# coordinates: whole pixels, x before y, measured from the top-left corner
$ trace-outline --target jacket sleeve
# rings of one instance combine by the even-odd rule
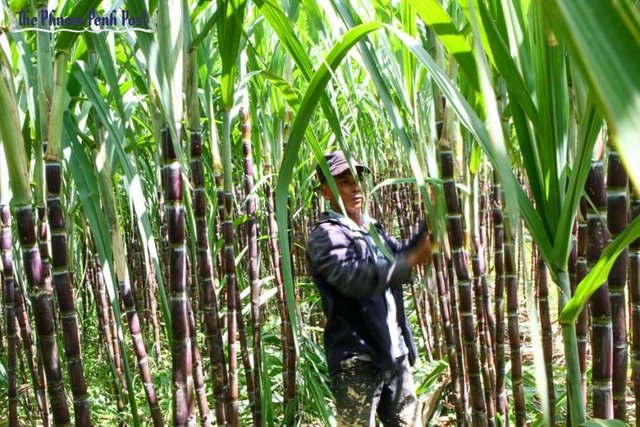
[[[342,227],[329,223],[323,223],[312,232],[307,243],[306,254],[311,275],[320,275],[332,286],[341,293],[347,296],[355,298],[363,298],[382,291],[390,286],[398,286],[409,281],[411,272],[406,259],[406,255],[401,253],[394,259],[390,261],[381,256],[377,261],[364,242],[360,242],[348,234]]]
[[[395,237],[387,233],[383,228],[378,225],[376,227],[377,231],[393,253],[397,255],[411,250],[426,233],[428,236],[428,229],[425,221],[421,220],[418,224],[416,233],[408,239],[399,242]]]

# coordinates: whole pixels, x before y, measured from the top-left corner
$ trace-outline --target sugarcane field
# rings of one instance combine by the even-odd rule
[[[640,42],[640,0],[0,0],[0,426],[415,426],[640,426],[640,165]]]

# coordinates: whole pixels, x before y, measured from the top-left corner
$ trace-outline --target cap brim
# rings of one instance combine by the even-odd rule
[[[335,177],[350,169],[348,165],[338,165],[335,170],[331,170],[331,176]],[[361,172],[370,174],[371,170],[367,167],[359,164],[357,164],[354,166],[357,172]],[[319,190],[322,185],[327,181],[324,179],[324,175],[321,174],[316,184],[313,188],[315,190]]]

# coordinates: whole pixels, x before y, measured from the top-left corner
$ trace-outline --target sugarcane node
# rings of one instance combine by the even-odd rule
[[[628,176],[625,169],[620,157],[617,152],[611,151],[608,156],[607,173],[607,186],[610,188],[619,188],[623,190],[626,190],[628,183]]]
[[[3,264],[5,277],[4,280],[5,284],[4,293],[6,299],[7,307],[9,307],[9,302],[15,301],[15,287],[13,286],[14,282],[9,273],[12,273],[12,271],[7,271],[7,266],[10,265],[10,260],[8,263],[6,259],[3,259]]]
[[[207,229],[203,227],[206,226],[206,218],[203,217],[196,219],[196,239],[198,246],[199,251],[205,254],[202,256],[208,256],[208,251],[207,240],[208,236],[207,233]]]
[[[174,410],[173,425],[177,427],[187,426],[188,418],[188,400],[186,396],[186,385],[180,383],[181,385],[176,384],[176,382],[174,379],[174,400],[173,404]],[[177,375],[175,366],[174,368],[174,377]]]
[[[42,268],[40,254],[37,248],[31,248],[29,249],[23,250],[23,260],[24,268],[27,279],[30,286],[40,287],[43,283]]]
[[[69,282],[69,278],[66,270],[64,273],[54,274],[54,280],[53,280],[56,291],[56,296],[61,313],[75,313],[74,304],[74,300],[73,291],[71,287]]]
[[[59,414],[54,416],[54,421],[56,425],[70,425],[70,419],[66,397],[62,391],[62,386],[48,385],[51,409],[51,414]]]
[[[183,189],[182,180],[182,176],[180,168],[180,165],[176,163],[174,163],[165,166],[165,197],[167,201],[171,202],[182,201],[182,193]]]
[[[240,119],[243,124],[249,121],[249,113],[247,108],[243,107],[240,109],[239,116],[240,114]]]
[[[459,206],[457,193],[455,183],[454,181],[449,180],[444,182],[443,183],[443,190],[445,197],[445,199],[447,210],[450,214],[459,214]]]
[[[135,335],[140,334],[141,328],[139,317],[136,312],[134,307],[134,309],[130,310],[127,314],[129,325],[131,332]],[[133,303],[133,301],[130,302]],[[139,338],[142,339],[142,337]]]
[[[244,162],[244,166],[245,174],[248,176],[253,176],[253,163],[251,159],[252,158],[249,158],[245,157]],[[247,185],[249,185],[248,182],[247,180]]]
[[[56,195],[60,193],[61,189],[61,166],[59,162],[52,160],[47,160],[45,167],[45,173],[47,189],[47,193]]]
[[[610,194],[607,199],[607,214],[609,230],[614,237],[625,229],[627,225],[627,217],[628,213],[627,206],[627,199],[626,194]]]
[[[196,188],[194,191],[194,195],[193,202],[194,208],[193,208],[196,218],[200,217],[204,217],[206,214],[206,193],[204,188]]]
[[[594,206],[599,207],[606,205],[606,187],[600,183],[604,182],[604,170],[602,162],[592,162],[588,175],[585,187],[587,197],[590,199]]]
[[[184,208],[182,205],[177,206],[166,206],[166,221],[168,228],[168,239],[170,244],[182,244],[185,239],[185,231]]]
[[[55,326],[51,303],[49,297],[46,293],[43,293],[32,297],[32,305],[34,313],[37,313],[36,320],[36,329],[39,339],[45,342],[45,337],[53,337],[52,339],[55,343]]]
[[[212,303],[215,299],[216,295],[215,293],[215,289],[211,282],[210,280],[208,286],[202,286],[202,290],[201,288],[203,302],[207,304],[205,305],[212,308]]]
[[[201,157],[202,153],[202,135],[200,131],[191,132],[190,139],[190,152],[192,157]]]
[[[231,216],[232,212],[232,192],[225,191],[224,194],[224,200],[225,218],[229,218]]]
[[[235,278],[235,260],[233,251],[231,247],[225,247],[223,254],[224,266],[226,272],[227,270],[227,278],[229,281],[231,277]]]
[[[202,163],[199,159],[191,162],[191,171],[193,186],[197,189],[204,187],[204,177],[203,172]]]
[[[162,152],[164,161],[173,161],[177,159],[176,153],[172,142],[171,135],[169,128],[164,128],[161,130]]]
[[[226,220],[222,227],[223,237],[225,242],[229,242],[233,241],[233,226],[231,222]]]
[[[8,227],[10,223],[10,218],[11,218],[10,214],[10,210],[8,205],[0,205],[0,226],[4,227]]]
[[[11,232],[10,228],[4,228],[0,234],[0,247],[4,251],[10,251],[11,249],[12,238],[11,237]],[[4,224],[3,227],[5,227]]]
[[[21,245],[28,248],[36,244],[36,237],[34,216],[30,206],[15,208],[16,224]]]
[[[186,339],[189,329],[187,321],[186,301],[183,299],[176,300],[175,298],[170,301],[170,309],[172,320],[172,331],[173,337],[175,341],[174,345]]]
[[[87,400],[88,395],[82,395],[77,397],[82,400],[74,400],[74,412],[76,415],[75,421],[75,425],[82,426],[86,426],[91,425],[90,406]]]
[[[172,247],[170,251],[169,267],[170,279],[170,289],[172,293],[184,293],[186,289],[186,256],[184,247]]]
[[[181,330],[176,330],[174,326],[173,330],[174,332],[173,351],[174,349],[173,362],[174,370],[178,371],[174,377],[173,379],[174,385],[184,385],[187,378],[183,369],[181,368],[186,366],[191,356],[190,351],[189,340],[186,334],[188,330],[183,330],[182,334],[176,334]],[[186,302],[184,302],[184,309],[185,325],[187,316],[186,307]],[[180,369],[175,369],[177,367]]]
[[[449,178],[453,178],[454,174],[454,157],[452,151],[440,151],[440,161],[441,175],[443,179]]]
[[[58,269],[65,268],[65,274],[68,274],[66,270],[67,262],[67,238],[66,234],[62,233],[52,233],[51,238],[51,246],[52,250],[51,257],[51,264],[54,269]]]
[[[73,328],[77,332],[77,322],[75,318],[76,317],[72,318],[61,318],[60,323],[63,336],[63,342],[64,354],[67,355],[67,364],[69,368],[74,358],[78,356],[79,349],[78,334],[76,333],[72,333]]]
[[[58,198],[50,198],[47,200],[48,208],[48,214],[49,226],[52,231],[57,230],[64,230],[65,228],[64,214],[62,208],[61,200]]]
[[[455,217],[450,217],[449,221],[451,241],[451,246],[455,249],[463,247],[464,238],[464,234],[462,226],[462,219],[459,215]]]
[[[44,141],[42,147],[43,145],[43,160],[46,162],[58,162],[58,158],[56,154],[51,150],[51,146],[48,142]]]

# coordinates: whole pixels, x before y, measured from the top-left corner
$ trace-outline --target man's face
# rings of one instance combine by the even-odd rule
[[[358,215],[362,207],[363,199],[364,199],[361,188],[363,180],[362,174],[359,174],[358,177],[360,184],[357,184],[354,177],[349,170],[348,170],[334,177],[338,191],[343,203],[348,216]],[[321,186],[321,193],[326,199],[330,201],[331,206],[335,211],[340,212],[340,208],[335,196],[327,181]]]

